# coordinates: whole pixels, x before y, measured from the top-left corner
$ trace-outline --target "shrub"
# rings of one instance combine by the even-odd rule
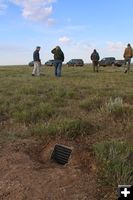
[[[116,112],[122,110],[123,108],[123,102],[122,98],[118,97],[113,100],[114,99],[110,98],[109,103],[108,101],[105,105],[105,110],[110,113]]]
[[[113,115],[115,117],[121,117],[124,113],[125,110],[124,107],[123,101],[121,97],[117,97],[114,99],[110,98],[108,102],[101,108],[101,111],[106,113],[110,115]]]
[[[110,115],[116,119],[122,119],[122,117],[133,117],[133,106],[128,104],[124,104],[122,98],[118,97],[113,100],[111,97],[109,100],[105,105],[101,107],[100,111],[105,114],[106,112],[106,114]]]

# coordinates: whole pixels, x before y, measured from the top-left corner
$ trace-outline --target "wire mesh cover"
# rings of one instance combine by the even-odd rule
[[[51,158],[53,160],[60,164],[65,165],[67,163],[68,163],[69,158],[72,151],[71,149],[63,145],[56,144],[52,153]]]

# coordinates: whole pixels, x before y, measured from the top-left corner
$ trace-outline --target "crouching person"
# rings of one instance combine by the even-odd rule
[[[55,46],[57,47],[55,48],[50,52],[53,54],[54,54],[54,59],[55,73],[56,78],[57,77],[61,77],[62,62],[64,61],[64,54],[60,47],[59,46]]]
[[[95,48],[93,52],[91,55],[91,57],[90,57],[93,63],[93,69],[94,73],[96,70],[98,73],[99,69],[99,62],[98,62],[100,58],[98,53]]]
[[[34,67],[32,72],[32,76],[36,76],[34,75],[39,76],[40,76],[40,72],[41,64],[40,55],[39,54],[41,47],[37,46],[39,47],[36,47],[36,49],[33,54]]]

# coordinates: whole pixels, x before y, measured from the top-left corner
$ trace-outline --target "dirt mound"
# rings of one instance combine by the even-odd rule
[[[65,141],[61,143],[70,147],[73,148],[72,156],[68,164],[64,166],[59,165],[55,163],[50,160],[50,156],[55,144],[60,142],[58,141],[47,142],[44,146],[37,141],[29,139],[31,140],[23,140],[15,142],[3,144],[0,147],[0,200],[64,200],[83,200],[87,199],[91,200],[95,200],[95,192],[94,194],[96,184],[95,179],[95,174],[96,170],[95,166],[92,161],[92,157],[91,152],[84,146],[80,146],[74,142],[69,142]]]

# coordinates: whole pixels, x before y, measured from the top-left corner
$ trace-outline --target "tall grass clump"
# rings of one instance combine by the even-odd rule
[[[60,121],[52,121],[48,123],[41,124],[41,123],[36,124],[35,126],[31,128],[30,133],[37,136],[42,137],[48,135],[52,137],[55,136],[62,136],[66,137],[70,139],[74,139],[78,137],[79,136],[83,135],[85,136],[93,134],[99,129],[98,125],[94,125],[88,121],[84,120],[76,119],[64,119]]]
[[[87,135],[85,136],[93,134],[96,130],[96,128],[93,124],[86,120],[74,119],[70,120],[66,120],[63,122],[61,128],[62,126],[62,133],[63,133],[68,137],[74,139],[79,136],[82,135]]]
[[[100,108],[102,104],[102,99],[98,97],[94,97],[92,98],[93,97],[86,99],[82,101],[81,100],[80,106],[81,108],[87,111],[95,110]]]
[[[126,142],[116,141],[112,141],[108,142],[104,142],[98,143],[94,145],[94,150],[96,158],[98,164],[100,164],[99,173],[100,181],[101,179],[104,183],[105,184],[112,186],[116,186],[119,184],[131,184],[133,181],[133,157],[133,147],[132,147],[128,144]]]
[[[114,98],[110,98],[108,102],[106,102],[106,103],[103,107],[102,105],[101,111],[114,116],[117,117],[121,117],[122,113],[123,115],[125,111],[123,100],[121,97],[115,97],[117,98],[112,99]]]
[[[123,99],[121,97],[117,97],[114,99],[110,98],[109,100],[105,105],[105,110],[110,113],[112,113],[123,109]]]

